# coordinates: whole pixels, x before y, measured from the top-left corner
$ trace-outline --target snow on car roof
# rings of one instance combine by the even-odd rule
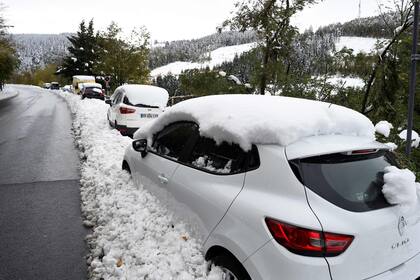
[[[93,76],[80,75],[76,75],[72,77],[75,79],[82,80],[95,80],[95,77]]]
[[[133,84],[129,85],[124,85],[117,88],[116,91],[123,91],[130,102],[135,105],[140,104],[152,106],[157,106],[162,108],[166,107],[169,97],[168,92],[164,89],[159,87],[147,85],[138,85]]]
[[[217,143],[226,142],[239,144],[243,149],[248,150],[255,144],[273,144],[286,146],[303,138],[318,135],[341,135],[367,137],[374,140],[374,127],[371,121],[363,115],[353,110],[340,106],[317,101],[287,97],[252,95],[215,95],[191,99],[177,104],[169,108],[154,121],[146,124],[137,131],[134,136],[137,139],[146,137],[151,144],[153,135],[171,123],[179,121],[194,121],[200,126],[200,134],[214,139]]]
[[[102,90],[102,85],[98,83],[83,83],[78,86],[81,88],[86,87],[90,87],[101,88]]]

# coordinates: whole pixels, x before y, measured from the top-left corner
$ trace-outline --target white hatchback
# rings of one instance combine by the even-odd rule
[[[147,85],[136,85],[125,85],[118,87],[110,98],[111,99],[104,101],[111,106],[108,110],[107,117],[110,125],[120,131],[124,135],[131,135],[140,127],[159,116],[164,110],[167,104],[169,96],[167,91],[163,88]]]
[[[384,168],[396,163],[387,146],[373,140],[373,126],[368,119],[358,113],[342,107],[318,102],[288,98],[260,96],[214,96],[194,99],[182,102],[170,108],[155,121],[135,132],[133,144],[126,150],[122,167],[131,172],[135,183],[145,186],[175,213],[176,218],[187,223],[192,234],[202,242],[205,256],[224,271],[227,279],[348,280],[414,280],[420,278],[420,204],[415,211],[406,213],[388,203],[382,193]]]

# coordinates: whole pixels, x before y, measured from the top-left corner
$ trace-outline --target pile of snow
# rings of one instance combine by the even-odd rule
[[[82,163],[81,168],[81,205],[85,224],[93,227],[92,232],[87,238],[90,251],[88,258],[90,279],[149,279],[153,280],[170,279],[222,279],[222,274],[220,270],[215,268],[208,273],[207,266],[201,251],[201,246],[198,241],[190,237],[184,224],[174,222],[171,213],[152,195],[141,186],[135,186],[128,173],[121,170],[121,164],[126,147],[131,144],[131,139],[120,135],[117,131],[109,128],[106,118],[106,114],[109,107],[103,102],[96,100],[83,100],[72,94],[60,92],[68,103],[74,116],[74,128],[76,136],[76,143],[81,152]]]
[[[392,124],[387,121],[379,121],[375,126],[375,131],[380,134],[386,137],[389,137],[391,129],[393,129],[394,128]]]
[[[382,191],[386,199],[390,204],[397,205],[401,207],[403,211],[408,211],[414,207],[418,202],[418,189],[420,186],[420,184],[415,182],[416,179],[414,173],[407,169],[399,169],[394,166],[389,166],[385,168],[384,181],[384,185]]]
[[[151,143],[153,135],[169,124],[178,121],[194,121],[200,126],[200,134],[212,138],[218,143],[225,141],[229,143],[237,143],[245,150],[249,150],[253,144],[275,144],[286,146],[302,138],[311,136],[336,134],[354,136],[368,137],[374,140],[374,127],[370,120],[360,113],[347,108],[323,102],[286,97],[251,95],[215,95],[191,99],[177,104],[169,108],[154,121],[147,124],[138,130],[134,135],[135,139],[146,138]]]
[[[398,145],[396,145],[396,144],[392,142],[387,142],[389,143],[384,143],[384,145],[388,146],[391,152],[392,151],[396,151],[394,150],[398,149]]]
[[[381,42],[387,41],[387,39],[377,38],[355,37],[341,36],[335,45],[336,50],[339,51],[343,49],[345,47],[349,49],[353,49],[355,55],[359,53],[363,53],[368,54],[376,51],[376,45],[378,41]]]
[[[217,66],[219,66],[225,62],[230,62],[234,60],[235,56],[240,55],[245,52],[249,51],[257,46],[257,43],[249,43],[245,44],[223,47],[219,48],[211,52],[210,53],[210,60],[202,63],[186,62],[179,61],[171,63],[167,65],[159,67],[151,71],[151,76],[156,77],[160,75],[164,76],[170,73],[174,75],[180,75],[183,71],[187,70],[196,69],[204,69],[208,67],[212,69]]]
[[[420,138],[419,134],[415,131],[413,129],[412,134],[412,147],[414,148],[418,148],[420,144]],[[407,130],[403,130],[399,135],[400,138],[405,141],[407,140]]]
[[[234,75],[231,75],[227,78],[230,80],[234,82],[238,85],[242,85],[242,83],[239,78]]]
[[[195,166],[199,168],[203,168],[210,171],[219,173],[224,174],[229,174],[231,171],[232,160],[229,160],[223,168],[219,169],[215,167],[213,162],[208,156],[205,156],[197,158],[194,162],[193,160],[192,164]]]
[[[134,84],[130,85],[124,85],[117,88],[115,92],[120,91],[124,92],[126,97],[128,98],[131,103],[135,105],[140,104],[152,106],[156,106],[162,108],[166,107],[169,97],[167,90],[159,87],[147,85],[139,85]]]

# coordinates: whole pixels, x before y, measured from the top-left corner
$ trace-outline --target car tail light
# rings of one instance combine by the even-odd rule
[[[350,245],[354,238],[353,236],[347,235],[328,233],[293,226],[270,218],[266,218],[265,221],[270,232],[276,241],[291,252],[301,255],[319,257],[328,257],[337,256],[344,252]]]
[[[135,113],[136,110],[131,108],[124,107],[120,107],[119,110],[121,114],[128,114]]]

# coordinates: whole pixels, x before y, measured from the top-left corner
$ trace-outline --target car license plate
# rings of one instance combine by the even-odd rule
[[[142,118],[157,118],[158,116],[158,114],[145,113],[141,113],[140,116]]]

